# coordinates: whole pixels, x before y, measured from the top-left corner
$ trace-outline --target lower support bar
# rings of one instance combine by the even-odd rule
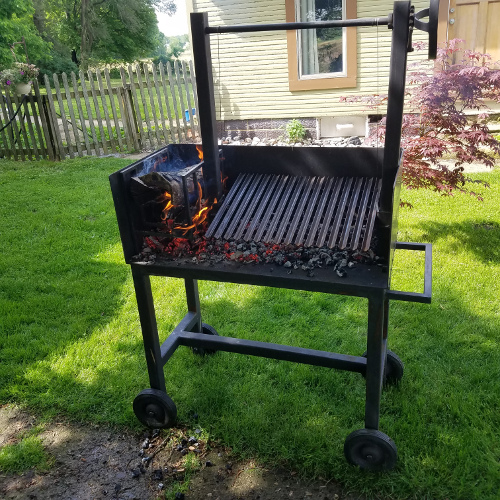
[[[283,345],[228,337],[217,336],[181,331],[169,336],[166,342],[175,334],[175,340],[170,341],[172,345],[169,349],[175,344],[175,348],[179,345],[209,349],[283,360],[355,372],[365,373],[367,358],[316,350]],[[164,350],[162,345],[162,355]]]

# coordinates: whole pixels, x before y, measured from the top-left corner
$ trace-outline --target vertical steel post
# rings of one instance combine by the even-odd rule
[[[197,314],[197,322],[195,327],[194,332],[198,333],[202,333],[202,327],[200,303],[198,289],[198,283],[196,279],[185,278],[185,286],[187,303],[188,311]]]
[[[204,165],[203,171],[208,197],[220,199],[222,191],[218,145],[215,100],[214,96],[212,62],[210,46],[210,35],[205,32],[208,25],[208,13],[191,13],[191,25],[192,43],[198,100],[198,117],[202,140]]]
[[[151,388],[166,392],[162,358],[157,327],[154,305],[149,275],[144,274],[141,270],[132,265],[132,272],[141,326],[146,359],[150,383]]]
[[[375,293],[368,298],[368,323],[367,346],[366,389],[365,418],[365,428],[378,430],[379,425],[380,405],[386,356],[386,341],[384,337],[384,329],[386,328],[385,315],[386,306],[385,289],[380,292]]]
[[[388,91],[388,101],[386,123],[386,134],[384,150],[384,172],[395,171],[397,167],[400,154],[402,125],[404,106],[407,55],[410,32],[410,21],[411,3],[407,1],[396,1],[394,5],[393,16],[390,69]],[[393,187],[392,183],[384,182],[380,197],[381,211],[392,213]]]

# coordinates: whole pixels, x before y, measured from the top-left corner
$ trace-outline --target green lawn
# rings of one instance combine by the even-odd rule
[[[388,388],[383,394],[380,426],[398,445],[399,461],[394,471],[386,474],[365,473],[345,463],[342,444],[348,433],[363,426],[364,404],[364,379],[357,374],[225,353],[199,358],[186,348],[179,349],[165,368],[168,392],[176,403],[181,423],[189,424],[194,411],[199,415],[198,425],[238,453],[274,464],[283,462],[308,476],[337,479],[349,490],[375,497],[427,499],[498,499],[500,479],[500,170],[476,176],[491,183],[483,204],[462,194],[448,199],[429,192],[402,192],[415,208],[400,210],[400,240],[433,243],[433,301],[431,305],[391,301],[389,343],[405,363],[405,374],[400,386]],[[59,162],[20,163],[0,161],[0,240],[0,403],[15,402],[47,419],[60,415],[83,422],[98,422],[140,428],[132,412],[132,400],[148,383],[132,280],[123,258],[107,176],[126,164],[128,160],[87,158]],[[200,284],[203,318],[222,334],[358,355],[366,349],[366,299],[228,284],[204,282]],[[154,278],[153,283],[161,335],[166,337],[185,313],[183,282],[176,279]],[[418,252],[398,252],[394,268],[393,288],[419,291],[422,285],[423,259]]]

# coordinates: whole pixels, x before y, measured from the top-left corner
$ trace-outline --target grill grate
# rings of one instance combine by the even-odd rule
[[[381,179],[360,177],[302,177],[286,175],[256,174],[240,174],[206,233],[206,237],[214,237],[218,239],[231,239],[279,244],[293,244],[298,245],[358,250],[366,251],[370,246],[381,187]]]

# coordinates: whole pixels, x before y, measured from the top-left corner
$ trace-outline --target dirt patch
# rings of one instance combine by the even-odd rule
[[[126,432],[95,426],[81,426],[64,422],[48,424],[38,435],[47,453],[52,457],[53,465],[47,473],[31,469],[20,474],[0,473],[0,497],[9,500],[30,499],[34,500],[57,499],[86,500],[94,499],[147,500],[169,497],[190,500],[210,499],[215,500],[257,499],[261,500],[308,499],[335,500],[357,500],[360,496],[344,495],[339,485],[331,481],[303,481],[294,471],[266,468],[252,460],[236,460],[228,449],[206,443],[194,432],[192,436],[184,429],[156,432]],[[18,442],[21,436],[38,424],[34,417],[11,406],[0,407],[0,447]]]

